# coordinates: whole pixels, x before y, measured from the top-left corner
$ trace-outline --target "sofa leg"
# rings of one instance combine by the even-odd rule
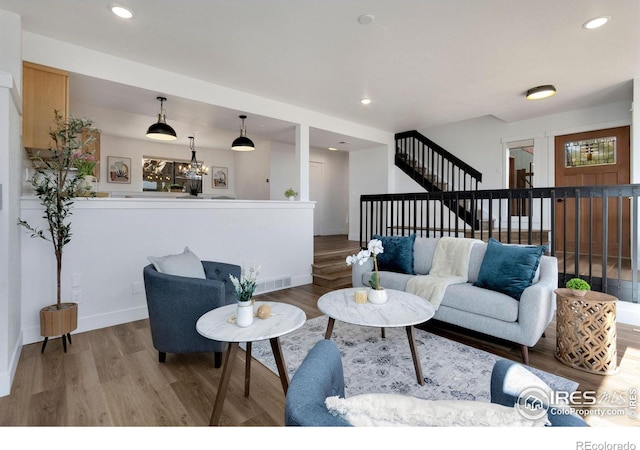
[[[521,351],[523,363],[526,365],[529,365],[529,361],[528,346],[524,345],[521,345]]]
[[[158,352],[159,361],[160,363],[164,363],[166,360],[166,353],[164,352]]]
[[[214,352],[214,367],[216,368],[220,368],[222,365],[222,359],[223,353],[221,352]]]

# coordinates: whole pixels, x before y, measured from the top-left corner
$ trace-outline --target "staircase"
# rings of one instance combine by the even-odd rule
[[[395,134],[396,148],[395,165],[429,192],[446,192],[478,190],[478,184],[482,181],[482,174],[471,166],[464,162],[418,132],[414,130]],[[472,205],[455,200],[446,200],[445,205],[466,223],[474,229],[480,229],[481,225],[477,213],[472,210]]]
[[[345,260],[347,256],[357,253],[360,249],[357,242],[349,241],[346,240],[336,243],[335,248],[322,248],[314,252],[314,262],[312,265],[312,270],[313,284],[332,289],[338,289],[347,287],[351,287],[352,283],[351,273],[352,273],[351,267],[346,265]],[[316,245],[316,249],[321,246]]]

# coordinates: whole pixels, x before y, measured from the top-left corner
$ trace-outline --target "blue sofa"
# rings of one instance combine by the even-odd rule
[[[292,378],[287,392],[285,404],[285,426],[350,426],[349,422],[340,417],[332,415],[325,406],[325,398],[335,396],[345,398],[343,370],[340,352],[335,343],[329,340],[320,340],[309,352]],[[514,406],[517,400],[524,375],[528,382],[532,376],[541,383],[539,387],[548,389],[547,385],[534,375],[523,365],[505,359],[497,361],[491,374],[491,402],[507,406]],[[586,426],[584,420],[574,415],[555,414],[549,413],[548,418],[553,426]]]

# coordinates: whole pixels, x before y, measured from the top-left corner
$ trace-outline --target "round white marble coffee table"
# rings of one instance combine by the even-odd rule
[[[270,306],[273,315],[266,319],[254,318],[252,325],[242,328],[228,320],[236,314],[237,305],[233,304],[217,308],[206,313],[197,320],[196,327],[198,333],[207,338],[229,344],[224,359],[222,372],[211,418],[210,425],[218,425],[219,423],[233,364],[240,342],[247,342],[245,369],[245,396],[249,395],[251,349],[251,342],[269,339],[285,396],[288,389],[289,380],[283,355],[280,344],[279,337],[291,332],[301,327],[306,322],[306,316],[303,310],[290,304],[275,302],[255,302],[254,311],[261,305],[266,304]]]
[[[347,288],[330,292],[320,297],[317,305],[320,310],[329,317],[325,338],[330,340],[335,320],[338,320],[356,325],[382,328],[382,335],[384,339],[384,328],[405,327],[414,364],[418,383],[424,385],[421,367],[415,344],[413,325],[419,324],[427,321],[435,315],[435,309],[431,303],[420,297],[406,292],[388,289],[388,301],[383,304],[373,304],[369,302],[361,304],[355,302],[355,290],[363,288]]]

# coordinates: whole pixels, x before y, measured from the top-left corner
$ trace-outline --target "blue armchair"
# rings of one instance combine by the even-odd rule
[[[149,313],[149,321],[154,348],[159,352],[159,362],[165,362],[167,353],[213,352],[215,356],[214,363],[216,368],[220,367],[222,362],[222,353],[226,347],[226,343],[214,341],[204,337],[196,331],[196,322],[205,313],[215,308],[236,302],[234,287],[229,278],[229,273],[240,279],[241,266],[231,264],[209,261],[202,261],[206,279],[177,276],[158,272],[152,264],[145,266],[143,272],[146,296]]]
[[[285,426],[351,426],[348,422],[342,418],[332,415],[325,406],[325,398],[333,396],[338,396],[344,398],[344,384],[343,369],[340,352],[333,341],[327,340],[321,340],[312,348],[299,367],[292,378],[286,395],[285,406]],[[491,402],[508,406],[514,406],[518,396],[518,388],[522,383],[523,371],[527,371],[527,380],[535,379],[546,388],[549,387],[536,377],[523,365],[507,360],[499,360],[494,366],[491,377]],[[579,416],[547,414],[552,426],[587,426]]]

